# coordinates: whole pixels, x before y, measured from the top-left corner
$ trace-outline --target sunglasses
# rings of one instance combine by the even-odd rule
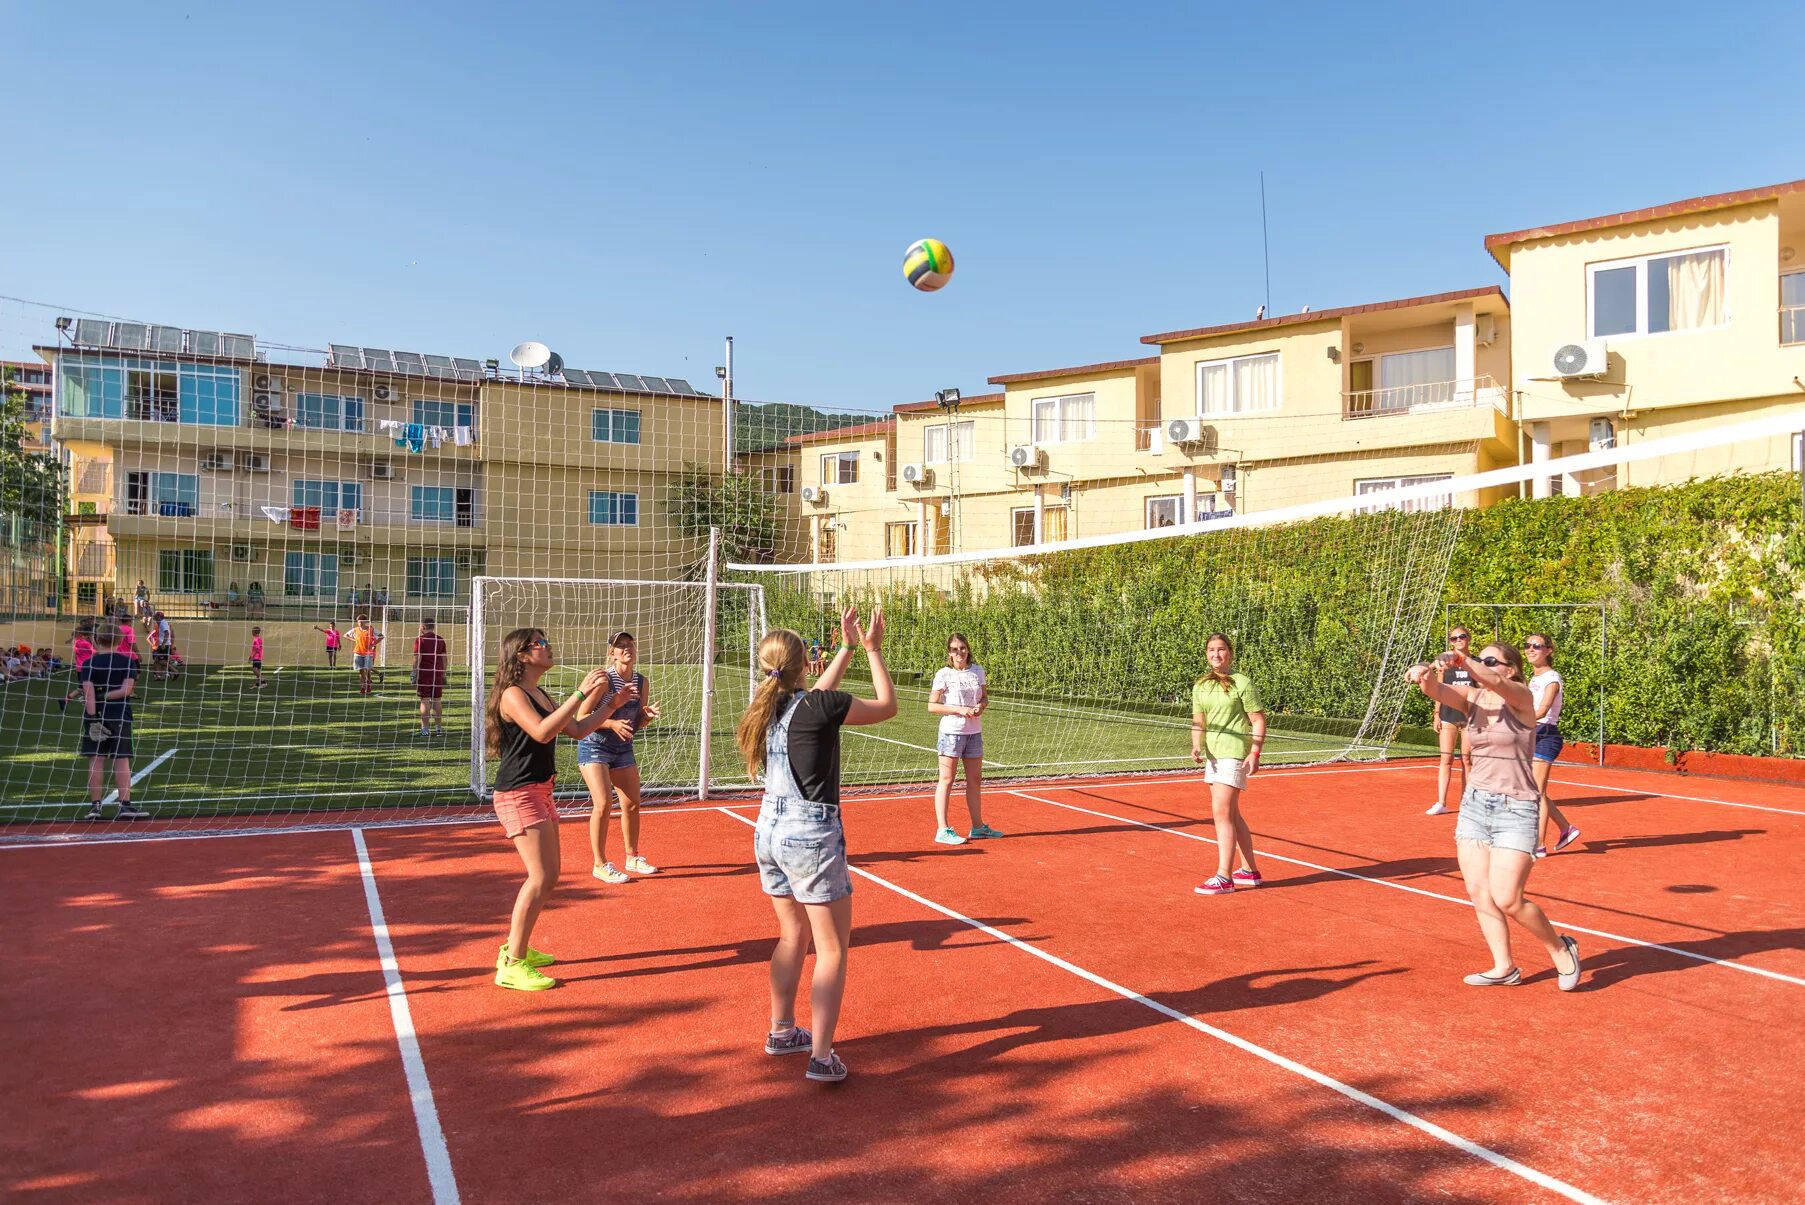
[[[1550,648],[1549,644],[1537,642],[1527,642],[1524,647],[1531,650],[1544,650]]]
[[[1448,643],[1451,644],[1470,640],[1470,635],[1451,635],[1448,639]]]
[[[528,643],[528,648],[544,648],[548,650],[552,647],[546,640],[533,640]]]
[[[1502,658],[1492,656],[1485,656],[1476,659],[1481,663],[1489,667],[1494,667],[1508,663]]]

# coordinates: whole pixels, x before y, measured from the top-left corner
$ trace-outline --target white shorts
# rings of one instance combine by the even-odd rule
[[[1226,758],[1212,758],[1205,761],[1205,774],[1204,779],[1205,783],[1227,785],[1239,790],[1245,788],[1248,773],[1244,759]]]

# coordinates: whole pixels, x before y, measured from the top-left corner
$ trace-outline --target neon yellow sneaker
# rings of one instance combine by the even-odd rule
[[[542,991],[556,986],[556,981],[521,960],[509,960],[498,967],[494,981],[497,986],[524,991]]]
[[[533,948],[529,945],[523,960],[527,965],[537,969],[555,964],[555,957]],[[499,948],[497,964],[498,968],[510,958],[508,943],[502,943]]]

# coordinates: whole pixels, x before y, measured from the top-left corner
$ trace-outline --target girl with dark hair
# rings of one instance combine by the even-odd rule
[[[1257,888],[1263,881],[1259,873],[1248,826],[1238,804],[1248,778],[1258,770],[1266,729],[1266,718],[1257,689],[1246,675],[1233,671],[1234,647],[1227,634],[1216,632],[1206,640],[1206,657],[1211,671],[1195,681],[1193,692],[1192,753],[1194,763],[1206,766],[1205,782],[1209,785],[1218,854],[1218,872],[1194,890],[1201,895],[1231,894],[1237,887]],[[1232,861],[1238,850],[1244,864],[1231,872]]]
[[[1577,988],[1581,969],[1576,940],[1557,934],[1541,909],[1524,895],[1537,839],[1538,791],[1531,766],[1536,712],[1533,694],[1522,678],[1522,656],[1512,644],[1492,643],[1474,658],[1457,649],[1441,655],[1440,664],[1466,668],[1476,685],[1471,693],[1442,683],[1436,667],[1420,663],[1406,671],[1406,681],[1418,686],[1430,700],[1461,710],[1471,731],[1472,762],[1455,832],[1459,864],[1493,962],[1489,970],[1465,976],[1466,984],[1484,987],[1517,985],[1522,975],[1512,960],[1508,918],[1523,926],[1549,953],[1563,992]]]
[[[530,991],[545,990],[556,983],[539,969],[552,963],[553,958],[530,947],[531,931],[560,874],[560,846],[553,792],[556,771],[555,742],[559,733],[580,739],[600,725],[627,701],[627,691],[580,720],[576,712],[589,695],[607,682],[606,669],[594,668],[584,679],[580,688],[561,704],[553,704],[538,682],[554,663],[553,652],[540,629],[522,628],[509,631],[502,641],[495,679],[485,705],[487,750],[499,762],[492,801],[499,821],[520,855],[527,877],[515,899],[507,942],[499,948],[494,982],[501,987]]]
[[[1470,749],[1464,714],[1446,705],[1438,705],[1433,711],[1433,724],[1439,747],[1437,796],[1425,813],[1431,816],[1445,814],[1453,809],[1449,807],[1450,788],[1453,783],[1454,749],[1458,743],[1462,786],[1470,769]],[[1469,692],[1473,684],[1470,674],[1463,668],[1445,665],[1442,670],[1442,684]],[[1469,628],[1457,625],[1449,630],[1447,645],[1464,653],[1470,646],[1471,636]]]
[[[935,673],[928,705],[928,713],[940,716],[937,746],[939,773],[935,793],[936,843],[962,845],[968,839],[998,838],[1004,834],[983,822],[981,794],[983,757],[982,714],[988,705],[987,678],[982,666],[974,665],[968,639],[957,631],[947,639],[946,665]],[[971,824],[968,837],[961,837],[948,822],[951,789],[963,763],[966,806]]]
[[[609,639],[610,663],[607,669],[607,694],[587,700],[577,712],[580,718],[632,688],[631,696],[597,730],[578,744],[578,766],[593,802],[588,829],[592,854],[592,877],[611,884],[627,883],[630,874],[653,875],[659,870],[639,853],[641,781],[634,748],[637,733],[661,714],[658,705],[650,701],[649,685],[644,675],[636,672],[637,646],[632,634],[622,630]],[[624,872],[606,857],[607,830],[617,791],[621,802],[621,824],[624,852]]]
[[[885,624],[881,607],[872,614],[869,629],[861,632],[857,611],[849,606],[842,617],[842,644],[811,690],[806,689],[807,649],[800,635],[784,628],[767,633],[758,647],[758,662],[764,677],[736,730],[737,745],[751,774],[764,773],[764,793],[753,844],[763,890],[771,898],[781,931],[770,963],[770,1027],[763,1047],[770,1056],[810,1051],[805,1077],[820,1082],[844,1081],[848,1070],[834,1052],[833,1039],[844,990],[851,925],[851,884],[839,802],[841,726],[877,724],[896,715],[895,690],[881,652]],[[860,644],[868,655],[874,698],[860,699],[836,689]],[[795,1024],[795,1001],[811,937],[816,954],[810,1003],[814,1033]]]
[[[1554,667],[1554,642],[1544,633],[1533,633],[1524,640],[1524,654],[1532,670],[1529,683],[1536,709],[1533,768],[1539,796],[1536,858],[1546,857],[1549,851],[1540,843],[1551,818],[1557,823],[1559,833],[1554,852],[1564,849],[1580,836],[1580,832],[1551,801],[1547,788],[1553,765],[1565,745],[1558,726],[1564,700],[1564,678]]]

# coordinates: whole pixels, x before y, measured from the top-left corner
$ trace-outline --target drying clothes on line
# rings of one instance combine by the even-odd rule
[[[414,423],[408,423],[403,426],[401,433],[395,440],[396,447],[405,447],[410,453],[418,453],[424,450],[426,439],[426,428],[424,424]]]
[[[472,429],[467,426],[456,426],[453,432],[453,441],[456,446],[469,446],[472,442]]]
[[[264,515],[273,522],[280,523],[287,523],[290,517],[288,509],[262,505],[261,510]]]

